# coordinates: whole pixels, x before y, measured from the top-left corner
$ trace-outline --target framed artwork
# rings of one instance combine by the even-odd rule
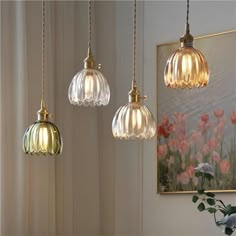
[[[190,89],[177,89],[167,88],[164,83],[164,70],[166,62],[169,56],[180,46],[179,42],[157,45],[157,115],[158,119],[157,136],[157,189],[159,193],[186,193],[195,191],[200,188],[198,179],[194,173],[197,166],[208,162],[214,169],[214,174],[215,178],[208,183],[208,189],[217,192],[236,192],[236,42],[236,30],[226,32],[195,38],[194,43],[194,47],[200,50],[206,58],[210,69],[210,78],[208,86],[204,88]]]

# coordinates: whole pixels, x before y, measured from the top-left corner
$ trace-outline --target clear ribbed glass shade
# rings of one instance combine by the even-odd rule
[[[104,106],[108,104],[110,99],[110,91],[109,86],[106,79],[105,78],[102,74],[102,73],[95,69],[86,69],[86,68],[76,74],[72,80],[70,86],[69,85],[68,95],[70,103],[74,105],[93,106],[99,106],[104,105]]]
[[[198,50],[191,47],[183,46],[176,50],[169,58],[166,64],[164,72],[164,82],[167,87],[176,88],[183,88],[206,87],[209,82],[209,70],[207,62],[203,54]]]
[[[62,151],[63,145],[62,138],[58,129],[56,125],[48,121],[37,121],[31,125],[26,131],[23,138],[23,149],[26,154],[35,155],[57,155],[61,153]]]
[[[113,119],[112,124],[112,128],[113,136],[118,139],[148,139],[152,138],[155,134],[156,130],[156,126],[154,118],[152,114],[146,106],[138,102],[129,102],[129,103],[125,105],[120,107],[117,111]]]

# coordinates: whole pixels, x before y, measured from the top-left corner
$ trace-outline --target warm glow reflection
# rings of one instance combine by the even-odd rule
[[[136,109],[135,112],[135,114],[133,116],[133,123],[134,127],[138,130],[141,129],[142,125],[142,119],[140,110]]]
[[[182,65],[182,71],[185,75],[186,73],[187,63],[186,56],[183,56]]]
[[[94,84],[94,80],[93,75],[89,74],[87,76],[86,74],[85,81],[84,89],[85,91],[85,98],[90,99],[93,97]]]
[[[42,150],[47,150],[49,138],[48,136],[48,132],[47,128],[43,127],[42,126],[39,130],[39,145],[41,146]]]

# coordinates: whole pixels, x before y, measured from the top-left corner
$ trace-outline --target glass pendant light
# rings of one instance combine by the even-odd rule
[[[108,104],[110,99],[110,90],[107,81],[100,71],[96,70],[95,60],[92,54],[91,45],[91,0],[89,0],[88,5],[88,12],[89,20],[88,29],[88,51],[87,56],[84,60],[84,69],[77,73],[73,78],[69,86],[68,95],[70,103],[74,105],[93,106],[99,106],[104,105],[104,106]]]
[[[209,70],[207,62],[203,54],[198,50],[193,47],[193,37],[190,33],[190,28],[188,20],[189,20],[189,0],[187,0],[187,8],[186,29],[186,33],[180,39],[181,47],[174,52],[168,59],[165,67],[164,74],[164,81],[166,86],[172,88],[185,88],[204,87],[208,85],[209,81]]]
[[[23,149],[26,154],[35,155],[52,155],[52,156],[60,154],[62,151],[63,145],[62,138],[58,129],[56,125],[49,121],[50,115],[47,110],[44,97],[44,92],[45,68],[44,64],[45,60],[45,4],[42,0],[42,90],[41,107],[37,114],[37,121],[27,128],[24,135],[23,140]]]
[[[145,105],[143,105],[141,100],[145,99],[147,97],[142,97],[137,87],[137,84],[135,78],[135,62],[136,40],[136,0],[134,0],[134,23],[133,46],[133,72],[132,89],[128,94],[129,98],[129,102],[125,105],[120,107],[115,114],[112,123],[112,128],[113,136],[118,139],[148,139],[152,138],[155,134],[156,130],[156,124],[153,115]]]

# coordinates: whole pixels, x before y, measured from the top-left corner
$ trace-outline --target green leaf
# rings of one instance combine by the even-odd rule
[[[212,206],[213,205],[215,205],[215,200],[211,198],[207,198],[206,200],[208,204]]]
[[[201,212],[205,210],[205,206],[204,203],[200,203],[198,206],[198,210]]]
[[[226,211],[222,209],[219,209],[222,214],[224,214],[224,216],[227,215]]]
[[[226,227],[225,230],[225,234],[227,235],[231,235],[234,231],[230,228]]]
[[[212,208],[208,208],[208,212],[212,214],[212,213],[216,213],[217,211],[215,208],[211,207]]]
[[[199,195],[204,194],[205,190],[204,189],[200,189],[199,191],[198,189],[198,194],[201,194]]]
[[[228,204],[225,209],[226,214],[227,213],[230,212],[232,208],[231,204]]]
[[[203,173],[201,172],[196,172],[195,175],[197,177],[199,177],[203,175]]]
[[[230,211],[229,209],[227,213],[228,215],[235,214],[236,212],[236,207],[232,206],[230,209]]]
[[[192,198],[192,202],[195,203],[198,201],[199,197],[196,195],[195,194]]]
[[[205,173],[205,178],[206,176],[207,180],[211,180],[213,177],[213,176],[207,173]]]
[[[222,221],[217,221],[215,222],[217,226],[220,226],[224,224]]]
[[[207,192],[206,195],[213,198],[215,197],[215,194],[211,192]]]

